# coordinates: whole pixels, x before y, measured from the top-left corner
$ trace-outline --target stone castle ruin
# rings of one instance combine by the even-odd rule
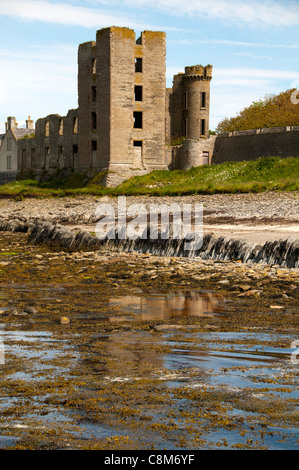
[[[69,110],[66,116],[50,115],[36,121],[35,130],[31,119],[28,130],[22,134],[16,125],[8,129],[0,138],[0,183],[8,180],[7,174],[13,175],[31,173],[38,179],[54,176],[59,172],[70,174],[74,172],[91,176],[101,171],[106,171],[105,185],[114,186],[131,176],[144,174],[156,169],[182,169],[234,159],[238,160],[255,158],[275,149],[270,155],[291,156],[298,145],[298,128],[278,128],[269,139],[270,147],[266,148],[261,139],[265,134],[261,132],[254,143],[250,131],[243,132],[235,146],[237,133],[218,136],[209,136],[210,84],[212,77],[212,65],[185,66],[185,72],[174,76],[172,89],[166,89],[166,34],[162,32],[144,31],[138,39],[132,29],[118,27],[111,27],[97,31],[96,40],[78,45],[78,108]],[[9,117],[8,122],[15,122],[15,118]],[[11,139],[14,149],[6,142]]]

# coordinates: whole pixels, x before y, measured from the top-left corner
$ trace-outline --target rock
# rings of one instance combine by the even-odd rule
[[[283,309],[284,307],[285,306],[275,305],[271,305],[270,308],[275,309]]]
[[[65,325],[70,323],[70,319],[67,317],[60,317],[60,324],[64,324]]]
[[[244,293],[244,296],[257,296],[259,297],[262,291],[261,290],[253,289],[251,290],[249,290]]]
[[[152,329],[156,331],[161,331],[169,329],[181,329],[185,327],[181,325],[179,325],[161,324],[159,325],[154,325]]]
[[[36,314],[37,312],[37,310],[33,307],[31,306],[29,306],[25,308],[24,311],[25,312],[29,314]]]
[[[229,285],[229,280],[225,279],[226,280],[222,280],[218,282],[218,284],[227,285]]]
[[[251,286],[249,285],[239,285],[239,289],[243,291],[247,291],[250,290]]]

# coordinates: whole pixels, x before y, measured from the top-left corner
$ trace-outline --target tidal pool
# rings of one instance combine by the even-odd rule
[[[225,448],[298,449],[298,369],[291,361],[291,343],[296,337],[295,332],[286,334],[251,329],[240,331],[214,331],[230,313],[223,297],[214,293],[197,291],[159,292],[152,295],[97,296],[91,310],[90,291],[76,289],[77,309],[69,326],[63,327],[49,320],[46,314],[31,315],[35,322],[30,328],[25,319],[3,323],[0,335],[5,347],[5,364],[1,366],[2,383],[0,399],[0,448],[94,448],[219,449]],[[43,288],[30,293],[36,299],[52,303],[60,294],[66,306],[69,297],[73,298],[73,288],[66,287],[46,293]],[[58,302],[61,313],[65,314],[65,307]],[[25,291],[17,286],[14,291]]]

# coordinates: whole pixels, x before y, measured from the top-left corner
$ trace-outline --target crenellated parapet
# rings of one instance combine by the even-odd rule
[[[206,80],[210,81],[212,78],[212,65],[203,66],[201,65],[196,65],[192,66],[189,66],[185,67],[185,71],[184,78],[186,80]]]

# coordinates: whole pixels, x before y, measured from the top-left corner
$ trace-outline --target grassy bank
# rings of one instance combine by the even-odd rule
[[[266,157],[254,161],[242,162],[228,162],[218,165],[196,167],[186,171],[177,170],[173,171],[154,171],[146,175],[130,178],[115,188],[106,188],[101,185],[102,178],[100,174],[90,180],[75,174],[65,181],[55,180],[45,183],[39,183],[34,180],[27,180],[19,181],[0,186],[0,197],[14,197],[20,199],[24,197],[57,197],[83,195],[110,195],[114,196],[121,195],[142,195],[165,196],[226,193],[241,193],[271,191],[294,191],[299,190],[299,158],[293,158],[281,159],[277,157]]]

